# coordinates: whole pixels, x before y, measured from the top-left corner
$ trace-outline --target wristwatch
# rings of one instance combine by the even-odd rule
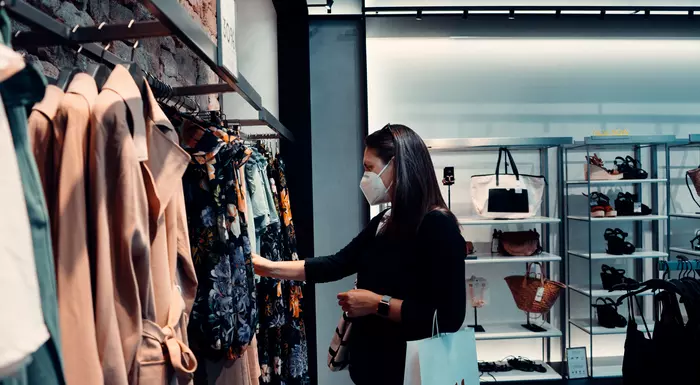
[[[383,317],[387,317],[389,316],[391,297],[387,295],[383,296],[378,306],[377,314]]]

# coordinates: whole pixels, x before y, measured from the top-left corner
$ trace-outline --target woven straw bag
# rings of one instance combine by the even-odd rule
[[[547,313],[555,303],[562,289],[567,288],[564,284],[547,279],[541,274],[537,278],[537,274],[529,272],[533,265],[540,265],[540,271],[544,271],[540,262],[528,264],[525,275],[507,276],[505,280],[509,287],[518,308],[523,311],[530,313]],[[539,297],[537,291],[542,291]]]

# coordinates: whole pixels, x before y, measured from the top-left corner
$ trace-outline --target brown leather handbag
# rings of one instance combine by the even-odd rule
[[[498,230],[494,231],[493,237],[498,240],[498,253],[505,256],[530,256],[542,253],[542,248],[540,242],[540,236],[536,229],[532,230],[512,232],[505,232]]]

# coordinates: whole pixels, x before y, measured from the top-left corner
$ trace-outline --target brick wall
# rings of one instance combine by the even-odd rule
[[[174,86],[217,83],[219,78],[185,46],[177,39],[172,37],[143,39],[134,53],[134,60],[144,69],[169,85]],[[26,0],[32,5],[70,26],[87,26],[98,25],[102,22],[111,23],[127,23],[131,20],[148,20],[153,18],[149,11],[137,0],[75,0],[71,1],[49,0]],[[61,47],[46,47],[28,52],[26,59],[40,65],[46,75],[56,78],[61,68],[72,67],[77,64],[84,68],[88,59],[80,55],[76,55],[73,50]],[[209,33],[212,39],[216,39],[216,0],[178,0]],[[131,56],[131,47],[121,41],[112,42],[110,51],[126,60]],[[196,97],[198,104],[205,109],[219,109],[219,102],[216,95]],[[26,29],[22,26],[15,25],[15,29]]]

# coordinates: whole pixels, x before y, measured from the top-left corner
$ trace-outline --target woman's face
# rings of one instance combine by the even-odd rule
[[[364,170],[378,174],[385,170],[380,176],[384,186],[391,186],[389,189],[390,196],[393,196],[394,182],[394,168],[393,161],[389,161],[389,166],[384,169],[386,165],[378,155],[374,149],[366,147],[364,153],[363,160]]]

